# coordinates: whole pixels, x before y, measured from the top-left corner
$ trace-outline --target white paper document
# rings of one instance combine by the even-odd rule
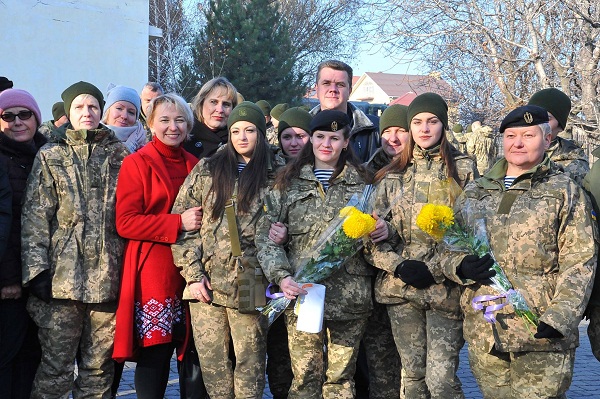
[[[324,310],[325,292],[326,288],[324,285],[312,283],[306,283],[301,287],[309,294],[298,296],[295,311],[298,317],[296,330],[312,333],[318,333],[322,330]]]

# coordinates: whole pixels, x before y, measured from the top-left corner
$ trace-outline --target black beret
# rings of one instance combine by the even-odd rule
[[[344,128],[344,127],[349,126],[351,122],[347,114],[343,112],[335,110],[322,110],[313,117],[310,124],[310,132],[311,134],[317,130],[334,132]]]
[[[526,105],[517,108],[510,112],[503,120],[499,130],[502,134],[507,128],[532,126],[550,122],[549,121],[547,111],[540,107],[533,105]]]

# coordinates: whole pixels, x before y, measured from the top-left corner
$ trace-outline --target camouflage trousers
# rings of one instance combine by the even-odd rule
[[[459,363],[459,353],[464,343],[462,331],[462,320],[452,319],[434,310],[417,308],[409,302],[396,305],[388,305],[388,312],[397,349],[400,355],[402,367],[401,378],[401,398],[412,399],[428,398],[453,399],[463,399],[464,395],[459,378],[456,374]]]
[[[537,399],[541,398],[556,399],[566,399],[566,392],[571,384],[575,357],[575,349],[559,352],[499,352],[494,350],[490,353],[469,346],[469,360],[471,368],[485,399]]]
[[[290,399],[312,399],[316,398],[333,399],[351,399],[355,397],[355,389],[353,377],[356,369],[356,363],[360,342],[366,328],[367,320],[367,315],[360,319],[340,321],[328,320],[323,320],[323,330],[319,333],[313,334],[296,330],[297,317],[289,309],[285,314],[289,340],[289,347],[294,377],[288,397]]]
[[[368,321],[365,333],[363,337],[363,344],[365,349],[367,360],[369,376],[369,399],[391,399],[400,397],[400,357],[396,348],[386,305],[374,303],[374,309]]]
[[[591,346],[592,352],[598,361],[600,361],[600,306],[592,306],[588,311],[589,323],[587,331]]]
[[[194,339],[206,388],[211,399],[262,399],[265,383],[266,335],[266,320],[255,314],[240,314],[237,309],[206,304],[198,302],[190,302],[190,310]],[[230,336],[234,347],[236,363],[234,372],[229,356]]]
[[[112,357],[115,320],[116,302],[93,304],[88,304],[71,300],[52,300],[46,303],[30,295],[27,306],[27,310],[38,327],[38,333],[42,351],[42,358],[35,377],[31,399],[43,398],[45,399],[66,397],[72,389],[73,399],[94,398],[110,398],[114,369]],[[78,377],[74,380],[74,367],[77,356]]]

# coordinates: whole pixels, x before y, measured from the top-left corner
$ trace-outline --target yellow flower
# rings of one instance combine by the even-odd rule
[[[350,214],[355,214],[358,212],[360,212],[356,207],[352,206],[347,206],[343,208],[342,208],[339,213],[339,217],[343,218],[344,217],[352,215]]]
[[[357,239],[369,233],[374,230],[376,222],[372,216],[364,213],[353,207],[345,207],[340,212],[341,217],[347,216],[342,225],[344,233],[350,238]]]
[[[437,240],[441,240],[444,236],[447,229],[451,227],[454,223],[454,215],[453,210],[449,207],[444,205],[426,204],[421,210],[416,220],[416,223],[419,228]]]

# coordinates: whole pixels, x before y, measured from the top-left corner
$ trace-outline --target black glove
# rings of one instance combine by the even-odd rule
[[[562,333],[561,333],[551,326],[543,322],[540,322],[537,328],[537,332],[534,334],[534,338],[538,339],[547,338],[562,338],[564,337]]]
[[[44,270],[29,282],[29,292],[36,297],[45,302],[49,303],[52,296],[52,278],[50,274],[49,270]]]
[[[489,278],[490,278],[496,275],[496,271],[489,269],[493,266],[494,262],[489,253],[481,257],[474,255],[468,255],[464,257],[456,272],[460,277],[473,280],[479,282],[489,283]]]
[[[407,284],[413,286],[418,289],[423,289],[427,288],[435,283],[435,279],[424,262],[413,260],[406,260],[396,267],[395,274],[394,272],[395,277],[399,278]]]

